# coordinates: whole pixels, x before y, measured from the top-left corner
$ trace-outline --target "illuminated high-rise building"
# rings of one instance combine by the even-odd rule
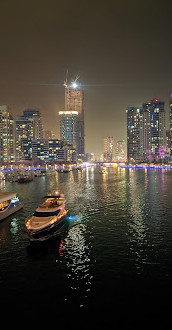
[[[43,131],[42,127],[41,114],[39,110],[35,110],[34,109],[30,110],[26,110],[24,111],[22,116],[17,116],[16,119],[16,160],[18,161],[25,160],[29,161],[32,160],[32,142],[35,141],[42,141],[43,139]]]
[[[152,146],[151,141],[152,143],[151,126],[151,112],[148,105],[144,103],[143,108],[140,112],[140,160],[142,161],[146,161],[148,160],[152,153]]]
[[[161,158],[163,150],[165,150],[166,146],[166,136],[165,119],[164,102],[160,102],[158,99],[154,98],[150,103],[144,103],[143,106],[144,112],[145,110],[149,114],[150,120],[150,124],[151,130],[150,128],[151,141],[150,145],[151,149],[151,155],[153,159],[156,159]]]
[[[29,118],[27,119],[32,118],[33,120],[33,140],[42,140],[43,138],[43,132],[42,121],[41,114],[40,110],[32,109],[28,109],[23,112],[24,117]]]
[[[170,120],[169,124],[170,134],[170,153],[172,157],[172,92],[170,95],[170,99],[169,106],[170,110],[169,108],[170,112],[169,114],[170,118],[169,117]]]
[[[128,162],[151,161],[161,159],[165,157],[166,141],[165,115],[164,108],[164,102],[161,102],[154,98],[150,103],[144,103],[143,108],[131,107],[127,107],[127,152]]]
[[[79,143],[79,139],[78,120],[78,112],[76,111],[61,111],[59,112],[60,120],[60,140],[69,144],[73,145],[76,149],[77,154],[78,156],[80,144]]]
[[[77,149],[78,157],[84,159],[85,151],[85,142],[84,123],[84,93],[83,91],[77,83],[76,81],[68,85],[66,81],[65,84],[65,111],[76,111],[78,114],[78,138],[79,136],[78,143],[78,147]]]
[[[104,152],[103,157],[104,161],[111,162],[112,162],[113,158],[113,152],[114,140],[112,136],[110,136],[104,139]]]
[[[57,139],[49,139],[48,144],[49,142],[49,160],[52,161],[64,161],[64,155],[63,142],[61,140]]]
[[[140,143],[141,142],[140,137],[140,115],[142,111],[142,108],[136,107],[128,107],[127,110],[127,159],[130,164],[130,162],[134,163],[138,162],[141,160]]]
[[[12,163],[14,163],[15,159],[14,142],[14,121],[12,116],[9,111],[7,106],[6,105],[2,105],[1,107],[0,105],[0,165]]]
[[[117,141],[116,150],[116,160],[120,161],[124,161],[125,159],[125,140],[120,140],[122,141]]]
[[[17,116],[16,119],[16,161],[27,160],[32,160],[32,150],[33,132],[33,118],[28,118],[25,116]]]
[[[35,140],[31,142],[32,150],[32,160],[35,160],[44,161],[49,159],[49,144],[47,140]]]

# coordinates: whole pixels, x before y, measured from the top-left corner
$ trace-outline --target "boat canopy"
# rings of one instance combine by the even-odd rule
[[[34,216],[39,217],[43,217],[56,216],[60,213],[61,209],[59,209],[55,211],[45,212],[41,212],[35,211],[33,215]]]
[[[10,200],[16,196],[16,193],[12,192],[0,192],[0,203],[4,202],[5,201]]]

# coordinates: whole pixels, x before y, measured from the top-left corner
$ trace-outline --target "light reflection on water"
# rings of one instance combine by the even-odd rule
[[[90,248],[89,244],[86,240],[86,227],[84,224],[80,224],[71,228],[68,233],[60,247],[60,253],[61,261],[62,263],[65,259],[65,263],[68,269],[66,275],[69,282],[69,287],[75,292],[65,297],[66,300],[71,298],[73,294],[76,296],[80,307],[83,307],[89,291],[90,291],[91,281],[92,277],[90,274],[90,260],[89,256],[90,252]]]
[[[8,289],[3,296],[6,300],[11,290],[14,294],[27,291],[27,296],[33,294],[33,285],[38,297],[43,287],[45,299],[61,299],[62,303],[78,307],[82,310],[102,298],[98,296],[99,290],[107,293],[107,287],[119,297],[118,286],[122,291],[123,297],[134,279],[146,281],[153,279],[165,281],[172,276],[172,223],[171,219],[172,209],[172,192],[171,188],[172,182],[172,172],[160,172],[153,170],[132,170],[116,168],[108,169],[106,174],[99,173],[99,169],[90,168],[82,171],[73,171],[69,173],[57,173],[55,177],[44,177],[36,178],[28,184],[23,184],[4,182],[0,182],[2,191],[16,191],[24,204],[24,208],[0,225],[0,265],[2,269],[0,276],[0,282]],[[66,207],[69,211],[64,231],[60,236],[42,244],[30,245],[25,230],[25,220],[35,209],[40,202],[42,197],[48,192],[57,189],[66,195]],[[126,279],[129,286],[122,289]],[[35,279],[28,283],[28,276]],[[49,287],[45,287],[45,283],[49,283]]]

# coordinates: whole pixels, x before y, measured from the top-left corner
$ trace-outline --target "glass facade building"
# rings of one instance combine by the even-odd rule
[[[14,163],[15,161],[15,153],[14,142],[15,144],[14,137],[14,122],[13,117],[10,113],[8,108],[6,105],[2,105],[1,107],[0,105],[0,163],[1,165],[9,163]]]
[[[76,111],[61,111],[59,112],[60,120],[60,140],[69,144],[74,145],[72,146],[76,149],[77,155],[79,152],[79,140],[78,121],[78,112]]]
[[[151,148],[151,155],[152,159],[156,159],[161,158],[161,157],[164,151],[165,153],[166,143],[166,136],[165,119],[164,102],[160,102],[159,100],[155,98],[149,103],[144,103],[143,106],[144,111],[148,113],[149,114],[150,126],[150,139],[151,139],[149,147]]]
[[[26,160],[28,161],[32,160],[32,142],[35,141],[42,141],[43,139],[43,131],[40,111],[32,109],[33,110],[26,110],[24,111],[22,116],[17,116],[16,119],[16,161]]]
[[[161,159],[165,157],[166,145],[166,137],[165,118],[164,103],[156,99],[152,99],[150,103],[144,103],[142,108],[132,107],[127,107],[127,156],[128,162],[132,162],[134,163],[142,161],[153,161]]]
[[[138,162],[141,160],[140,143],[140,115],[142,111],[142,108],[134,107],[128,107],[127,110],[127,159],[129,163],[131,162],[133,163]]]

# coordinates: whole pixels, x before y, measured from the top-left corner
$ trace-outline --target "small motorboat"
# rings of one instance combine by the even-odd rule
[[[68,212],[65,208],[65,202],[64,195],[57,192],[55,192],[55,193],[44,196],[44,200],[42,204],[36,209],[33,215],[33,216],[26,221],[26,229],[28,234],[31,241],[43,241],[50,238],[55,235],[56,235],[61,232],[65,221],[64,221]]]
[[[16,197],[16,193],[10,192],[1,192],[0,195],[0,221],[6,218],[10,215],[16,212],[22,208],[23,206],[22,202],[20,201],[18,197]]]

